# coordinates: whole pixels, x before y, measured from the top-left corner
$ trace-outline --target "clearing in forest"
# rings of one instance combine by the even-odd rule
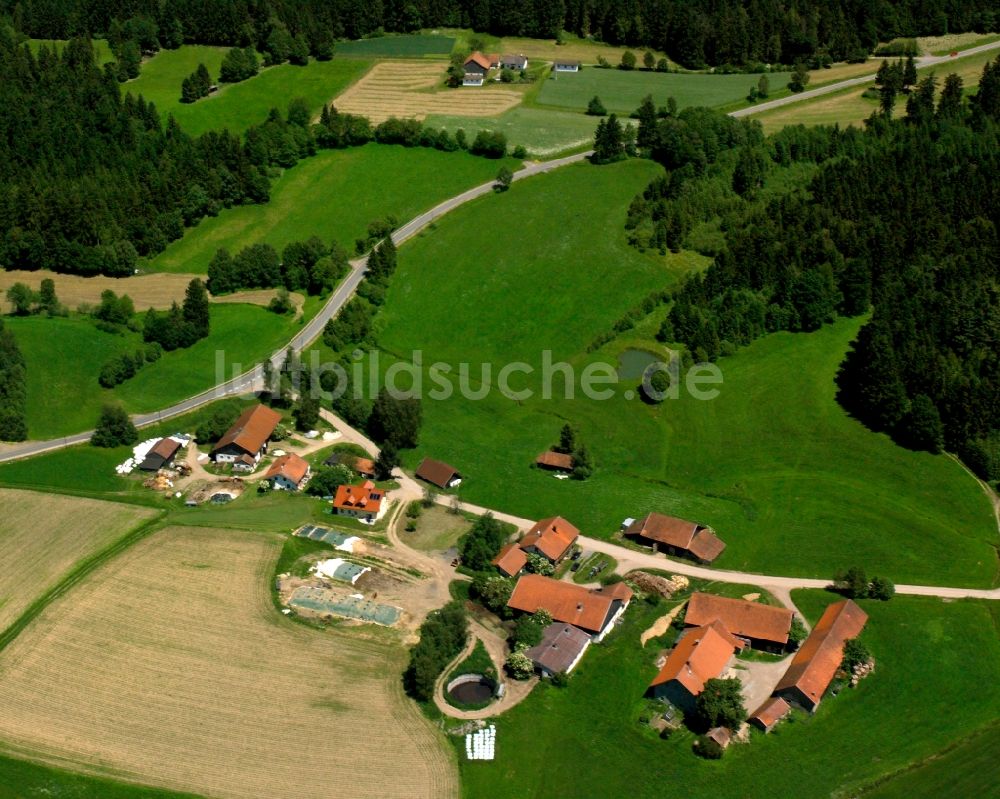
[[[394,645],[345,633],[315,630],[283,619],[270,600],[270,578],[282,541],[275,535],[228,530],[168,528],[142,541],[47,609],[0,657],[0,741],[40,760],[58,761],[61,766],[221,798],[256,799],[262,796],[291,796],[316,799],[347,793],[355,797],[444,797],[456,794],[454,767],[431,726],[402,692],[403,651]]]
[[[377,64],[363,77],[332,101],[340,112],[364,115],[377,124],[391,117],[422,119],[431,114],[483,117],[496,116],[519,104],[522,98],[521,92],[498,87],[465,87],[437,92],[431,90],[444,82],[446,65],[442,62],[425,63],[417,62],[386,61]]]

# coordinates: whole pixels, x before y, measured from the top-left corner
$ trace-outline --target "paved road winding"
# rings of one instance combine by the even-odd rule
[[[864,76],[848,79],[817,88],[758,104],[731,112],[729,115],[733,117],[741,117],[753,115],[791,104],[804,101],[843,90],[852,87],[874,83],[875,73]],[[923,56],[916,59],[917,67],[921,69],[955,61],[959,59],[1000,48],[1000,40],[964,50],[955,56],[948,55],[942,56]]]

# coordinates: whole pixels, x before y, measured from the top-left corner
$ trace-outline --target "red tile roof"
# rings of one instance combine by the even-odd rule
[[[539,521],[527,532],[520,542],[521,549],[526,549],[533,546],[549,559],[555,561],[563,557],[579,536],[580,532],[577,528],[562,517],[551,517]]]
[[[468,65],[470,63],[474,63],[488,70],[494,65],[494,60],[492,56],[486,55],[478,51],[476,51],[471,53],[464,63],[464,65]]]
[[[554,620],[574,625],[588,632],[596,634],[602,630],[614,609],[615,601],[626,601],[632,597],[632,591],[626,586],[612,590],[591,589],[535,574],[530,574],[520,577],[507,606],[522,612],[533,613],[541,608],[547,610]]]
[[[775,687],[775,693],[791,689],[798,689],[816,707],[842,663],[844,643],[856,637],[863,629],[869,616],[855,603],[848,599],[829,605],[809,636],[796,653],[787,671]]]
[[[513,576],[519,573],[527,563],[527,555],[515,542],[504,546],[497,555],[491,562],[492,565],[496,566],[503,572],[509,576]]]
[[[560,453],[550,450],[540,454],[536,459],[536,465],[546,468],[568,471],[573,471],[573,460],[572,455],[565,453]]]
[[[695,591],[690,598],[685,615],[685,623],[690,626],[702,626],[716,620],[720,621],[730,633],[745,638],[766,640],[782,644],[787,643],[793,615],[791,610],[739,599],[733,599]]]
[[[447,488],[450,481],[455,478],[461,476],[455,468],[443,462],[437,461],[429,458],[425,458],[418,467],[415,473],[417,477],[438,486],[442,488]]]
[[[353,510],[365,513],[377,514],[381,508],[381,504],[384,498],[384,492],[376,487],[372,481],[367,480],[358,485],[342,485],[338,488],[332,504],[335,509]]]
[[[154,454],[168,460],[174,456],[181,445],[179,441],[169,437],[162,439],[158,442],[150,449],[148,454]]]
[[[265,475],[265,479],[272,479],[280,475],[286,478],[297,485],[304,479],[309,470],[309,466],[307,462],[297,454],[291,453],[279,457],[273,463],[268,471]]]
[[[674,647],[660,671],[652,681],[650,688],[676,680],[693,696],[700,694],[708,680],[717,678],[722,674],[734,652],[743,649],[744,643],[733,636],[718,622],[714,621],[708,625],[690,630]]]
[[[775,724],[787,715],[790,710],[790,706],[783,698],[777,697],[768,698],[750,717],[748,721],[757,723],[765,732],[769,731]]]
[[[256,455],[266,443],[281,419],[281,413],[262,405],[257,405],[244,411],[232,426],[216,444],[212,451],[213,453],[230,445],[234,445],[248,454]]]

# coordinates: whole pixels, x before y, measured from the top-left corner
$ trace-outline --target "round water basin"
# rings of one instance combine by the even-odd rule
[[[451,700],[464,704],[472,705],[486,703],[494,696],[495,686],[493,681],[480,674],[468,674],[457,677],[447,685],[447,695]]]

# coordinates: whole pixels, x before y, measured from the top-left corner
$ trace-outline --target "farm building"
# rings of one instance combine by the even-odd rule
[[[729,729],[724,727],[715,727],[706,732],[706,738],[716,743],[721,749],[725,750],[730,744],[732,739],[732,735]]]
[[[508,608],[525,613],[533,613],[540,609],[546,610],[555,621],[573,625],[584,631],[595,641],[600,642],[625,611],[632,597],[632,591],[622,582],[600,589],[588,589],[578,585],[535,574],[521,576],[508,602]]]
[[[335,514],[354,518],[364,523],[373,524],[383,517],[387,508],[384,492],[376,487],[372,481],[367,480],[357,485],[340,485],[332,502],[332,507]]]
[[[733,599],[695,591],[690,598],[684,618],[686,626],[700,627],[715,621],[720,621],[728,632],[743,640],[752,648],[777,653],[782,652],[787,645],[793,614],[790,610],[740,599]]]
[[[270,437],[281,420],[281,413],[262,405],[257,405],[244,411],[211,451],[211,459],[217,463],[228,463],[233,465],[234,470],[252,471],[266,451]]]
[[[477,74],[484,76],[493,68],[499,67],[500,59],[498,54],[484,54],[478,51],[474,51],[468,57],[463,64],[466,75]]]
[[[482,86],[484,83],[484,76],[482,73],[474,72],[466,72],[464,75],[462,85],[465,86]]]
[[[744,648],[743,641],[730,634],[719,622],[715,621],[708,625],[687,631],[674,647],[663,666],[649,686],[648,694],[656,698],[666,698],[674,705],[684,710],[693,709],[695,699],[702,691],[708,680],[718,678],[727,670],[736,652]]]
[[[551,517],[539,521],[526,533],[519,543],[520,548],[527,553],[540,554],[554,564],[560,562],[568,553],[581,533],[577,528],[562,517]]]
[[[525,655],[531,659],[537,671],[543,676],[550,676],[560,673],[569,673],[576,666],[591,643],[591,637],[573,625],[554,622],[545,629],[541,642],[537,645],[525,651]]]
[[[860,634],[866,624],[868,616],[853,600],[844,600],[829,605],[807,639],[796,653],[788,669],[775,688],[773,696],[779,697],[810,712],[815,712],[825,693],[840,667],[845,643]]]
[[[297,454],[286,454],[277,458],[263,478],[270,482],[274,489],[294,491],[301,489],[312,473],[309,464]]]
[[[528,65],[528,58],[522,54],[503,54],[500,59],[500,67],[517,71],[526,69]]]
[[[374,479],[375,475],[375,464],[373,460],[346,452],[335,452],[324,460],[324,466],[343,465],[358,473],[362,477],[368,479]]]
[[[144,471],[157,471],[161,468],[168,466],[172,463],[181,444],[178,440],[168,437],[160,440],[149,450],[144,460],[139,464],[139,468]]]
[[[574,73],[579,71],[581,67],[581,61],[561,60],[560,61],[554,61],[553,68],[555,72],[572,72]]]
[[[655,551],[661,551],[670,555],[692,558],[702,563],[711,563],[725,550],[725,544],[707,528],[696,523],[653,512],[626,527],[624,531],[624,536],[636,538],[638,542],[652,546]]]
[[[571,454],[565,453],[561,453],[550,450],[540,454],[536,459],[535,463],[540,468],[556,471],[569,472],[573,471],[573,459]]]
[[[418,467],[415,473],[416,477],[444,489],[456,487],[461,483],[462,475],[453,467],[445,463],[428,458],[425,458]]]
[[[770,697],[748,719],[749,723],[757,727],[766,733],[770,732],[778,722],[788,714],[791,708],[785,700],[779,697]]]
[[[517,543],[511,543],[504,546],[497,555],[491,562],[502,573],[506,576],[516,576],[523,570],[527,563],[527,556]]]

